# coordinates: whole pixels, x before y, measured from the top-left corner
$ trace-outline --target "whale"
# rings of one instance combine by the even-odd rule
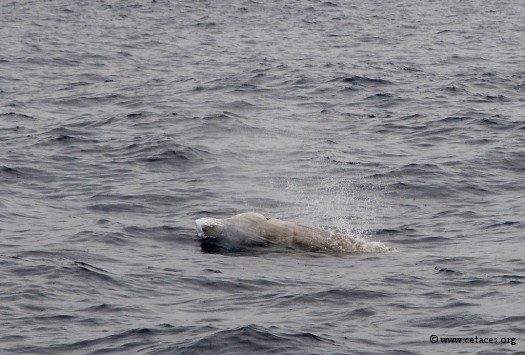
[[[330,231],[325,229],[268,217],[256,212],[246,212],[222,219],[208,217],[196,219],[197,235],[205,240],[211,237],[227,247],[248,247],[275,246],[284,248],[304,250],[309,252],[342,254],[361,253],[380,253],[390,250],[383,243],[370,241],[360,238],[354,238],[339,232]]]

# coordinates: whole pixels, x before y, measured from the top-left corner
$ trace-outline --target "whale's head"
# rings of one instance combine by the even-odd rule
[[[226,230],[224,225],[220,219],[212,218],[206,217],[208,218],[201,218],[196,220],[197,234],[202,237],[222,237],[226,236]]]
[[[197,234],[204,239],[211,238],[218,239],[220,243],[236,245],[259,245],[268,243],[263,236],[263,231],[268,221],[264,216],[258,213],[251,212],[240,214],[226,219],[206,218],[196,219]]]

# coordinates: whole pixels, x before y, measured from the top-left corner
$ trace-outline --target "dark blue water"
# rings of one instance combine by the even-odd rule
[[[516,0],[488,2],[478,0],[422,1],[130,1],[2,1],[0,3],[0,353],[5,354],[179,354],[254,353],[310,354],[433,353],[517,353],[525,349],[525,223],[525,4]],[[358,238],[381,242],[396,251],[383,254],[333,255],[286,250],[259,250],[248,252],[210,249],[196,236],[195,219],[209,217],[223,218],[246,211],[322,227],[338,228]],[[429,336],[496,339],[496,343],[433,344]]]

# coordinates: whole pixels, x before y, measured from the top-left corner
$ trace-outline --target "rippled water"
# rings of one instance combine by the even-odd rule
[[[3,1],[0,5],[0,302],[0,347],[2,353],[125,353],[148,354],[241,353],[500,353],[523,351],[525,342],[524,259],[525,107],[525,4],[516,0],[487,3],[479,0],[451,1],[170,1],[24,1]],[[245,211],[258,211],[264,215],[343,231],[358,238],[382,242],[396,252],[339,256],[264,248],[250,253],[207,249],[196,235],[195,219],[206,217],[224,218]],[[514,338],[516,344],[432,344],[429,336]]]

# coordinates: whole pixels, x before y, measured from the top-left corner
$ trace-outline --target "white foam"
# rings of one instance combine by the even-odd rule
[[[362,252],[367,253],[384,253],[392,251],[392,249],[386,246],[384,243],[376,241],[369,241],[363,240],[364,243]]]

